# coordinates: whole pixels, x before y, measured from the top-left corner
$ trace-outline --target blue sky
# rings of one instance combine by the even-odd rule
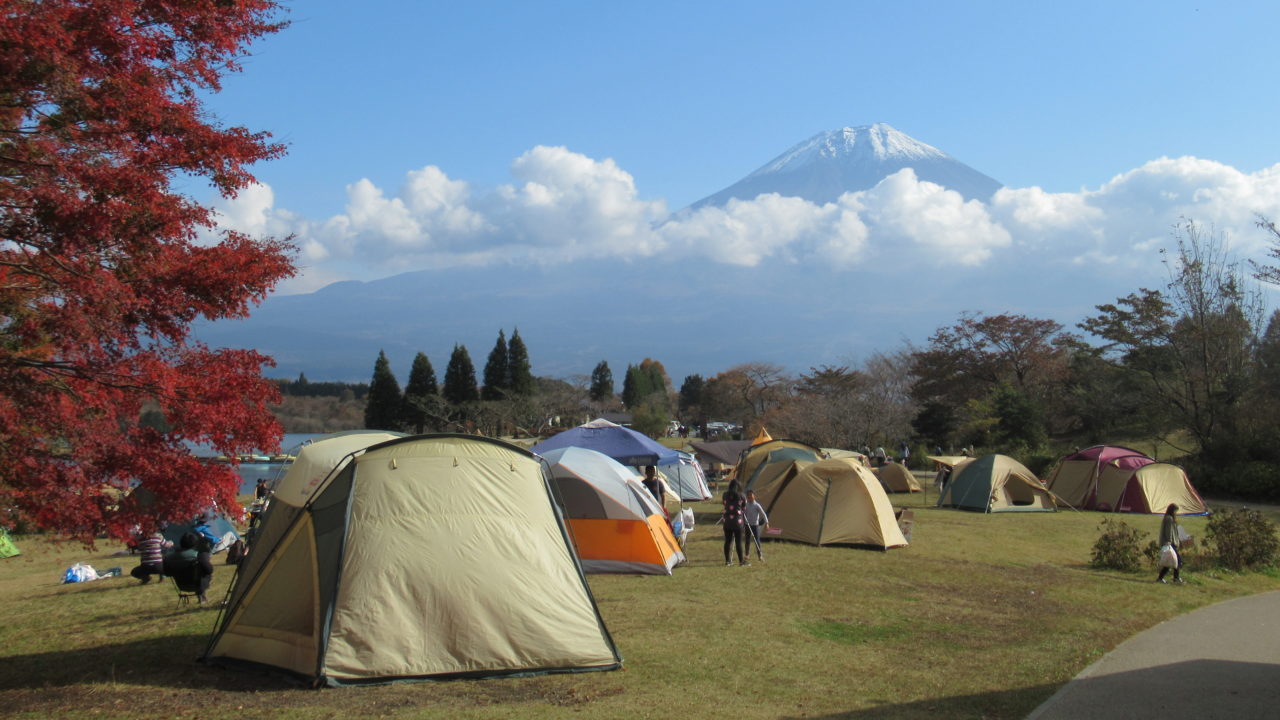
[[[552,234],[644,254],[665,251],[668,243],[609,226],[652,222],[736,181],[796,143],[824,130],[883,121],[1016,189],[1057,194],[1052,211],[1092,201],[1081,195],[1161,158],[1198,158],[1216,165],[1168,164],[1110,192],[1108,210],[1089,218],[1090,231],[1110,235],[1112,246],[1080,250],[1110,256],[1169,235],[1166,212],[1201,211],[1188,201],[1160,207],[1146,237],[1108,227],[1104,217],[1131,215],[1135,193],[1157,197],[1209,188],[1220,198],[1207,217],[1233,233],[1246,234],[1254,212],[1280,212],[1276,179],[1255,174],[1280,164],[1280,96],[1274,90],[1280,62],[1274,50],[1280,2],[1081,2],[867,2],[523,3],[331,2],[291,3],[292,27],[263,41],[210,105],[224,121],[270,131],[289,146],[289,156],[255,169],[270,196],[249,196],[227,211],[228,224],[266,232],[299,234],[305,275],[284,291],[304,291],[341,278],[367,279],[446,262],[484,263],[509,250],[493,240],[530,221],[534,199],[521,195],[521,213],[502,205],[502,185],[522,194],[531,177],[556,189],[553,178],[606,178],[613,190],[578,201],[520,247],[546,248]],[[1015,245],[1044,223],[1010,224],[1028,213],[1022,198],[973,228],[1004,227]],[[635,206],[620,214],[601,213],[590,226],[566,228],[564,219],[622,202]],[[407,175],[430,167],[430,192],[415,194]],[[389,228],[384,202],[407,204],[404,224]],[[488,255],[464,254],[462,249],[482,234],[487,226]],[[352,261],[376,241],[379,261]],[[1184,183],[1189,173],[1218,178]],[[562,155],[535,152],[535,148],[564,148]],[[998,232],[985,249],[1005,242]],[[523,176],[512,170],[525,157]]]

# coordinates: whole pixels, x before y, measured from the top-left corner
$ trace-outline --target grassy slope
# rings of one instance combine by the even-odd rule
[[[1276,573],[1240,575],[1191,571],[1185,587],[1152,584],[1153,572],[1139,575],[1092,571],[1085,565],[1101,514],[1081,513],[981,515],[919,506],[912,547],[887,552],[768,543],[765,564],[725,568],[711,504],[700,504],[701,519],[688,548],[691,563],[671,577],[590,576],[590,582],[608,625],[626,660],[621,672],[312,691],[255,675],[204,668],[192,662],[203,647],[216,613],[176,607],[171,584],[140,587],[128,577],[80,585],[58,586],[62,570],[77,560],[129,569],[137,560],[19,537],[25,555],[0,562],[0,594],[7,616],[0,628],[0,714],[35,717],[274,718],[399,717],[557,717],[576,710],[598,717],[967,717],[1020,718],[1102,653],[1138,631],[1197,606],[1280,586]],[[1125,518],[1151,534],[1158,530],[1158,516]],[[211,596],[223,592],[232,572],[220,564]],[[1200,536],[1205,520],[1192,518],[1185,525]],[[923,498],[898,495],[894,501],[917,505]]]

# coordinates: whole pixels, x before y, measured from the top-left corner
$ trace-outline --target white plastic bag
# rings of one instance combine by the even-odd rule
[[[1160,567],[1167,568],[1178,568],[1178,556],[1176,551],[1171,544],[1165,544],[1160,548],[1159,563]]]
[[[81,563],[77,563],[65,571],[63,583],[83,582],[92,581],[98,579],[99,577],[95,569],[88,565]]]

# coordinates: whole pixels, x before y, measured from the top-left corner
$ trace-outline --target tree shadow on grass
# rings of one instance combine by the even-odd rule
[[[835,720],[839,719],[860,720],[903,719],[926,718],[933,720],[940,718],[981,718],[994,720],[1005,718],[1022,718],[1047,699],[1059,688],[1055,685],[1041,685],[1032,687],[938,698],[902,703],[887,699],[879,699],[877,705],[869,708],[821,715],[807,714],[786,714],[780,716],[785,720]]]
[[[863,719],[966,718],[1027,718],[1031,720],[1073,720],[1080,717],[1095,720],[1126,720],[1137,717],[1192,717],[1245,718],[1274,716],[1275,707],[1280,703],[1280,665],[1256,662],[1202,659],[1077,678],[1064,686],[1045,685],[900,703],[885,699],[874,707],[824,715],[784,715],[789,719],[803,717],[809,720]]]
[[[229,672],[199,664],[198,659],[204,652],[209,637],[206,632],[143,639],[76,649],[0,657],[0,690],[38,690],[101,683],[119,683],[167,688],[206,689],[241,691],[257,691],[295,689],[296,685],[282,682],[280,678],[266,674]]]

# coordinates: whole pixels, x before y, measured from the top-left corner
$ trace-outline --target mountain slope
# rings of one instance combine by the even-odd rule
[[[844,193],[870,189],[886,177],[905,168],[912,167],[919,179],[935,183],[959,192],[966,199],[986,200],[1002,186],[999,182],[962,163],[936,148],[916,140],[884,123],[850,128],[820,133],[793,147],[738,182],[691,205],[691,210],[706,206],[722,206],[731,199],[750,200],[763,193],[800,197],[818,204],[832,202]]]

